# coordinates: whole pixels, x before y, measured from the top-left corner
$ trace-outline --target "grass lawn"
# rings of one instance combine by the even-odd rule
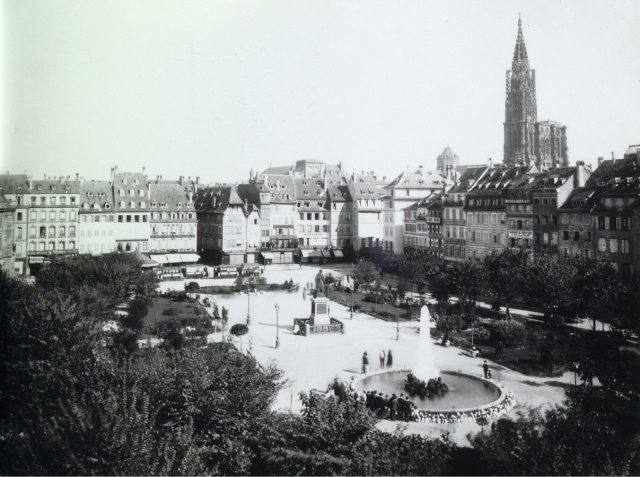
[[[171,299],[162,297],[158,297],[154,299],[144,320],[144,331],[153,333],[161,323],[175,319],[181,322],[196,322],[200,317],[207,318],[206,312],[200,303],[193,299],[189,299],[182,301],[178,301]]]

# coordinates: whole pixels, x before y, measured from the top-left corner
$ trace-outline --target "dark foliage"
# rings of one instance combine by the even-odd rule
[[[417,378],[411,371],[407,376],[404,388],[411,396],[418,396],[422,398],[429,398],[446,394],[449,390],[448,386],[442,381],[441,377],[430,379],[426,382]]]

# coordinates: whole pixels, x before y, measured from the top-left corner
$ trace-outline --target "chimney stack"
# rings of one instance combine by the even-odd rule
[[[576,177],[577,187],[584,187],[589,177],[590,173],[586,168],[584,161],[576,161]]]
[[[144,165],[142,168],[142,174],[144,175],[146,171],[146,167]]]
[[[491,168],[493,167],[493,163],[492,158],[489,158],[488,161],[488,167]]]
[[[184,176],[179,176],[179,182],[180,186],[184,187]]]
[[[600,166],[604,159],[601,155],[599,158],[598,156],[598,167]]]

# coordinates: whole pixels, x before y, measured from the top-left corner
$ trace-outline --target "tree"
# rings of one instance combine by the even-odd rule
[[[148,313],[149,305],[146,300],[136,298],[130,303],[128,313],[121,318],[122,326],[136,332],[137,335],[142,330],[144,323],[144,319]]]
[[[247,325],[243,324],[236,324],[231,327],[230,332],[231,336],[235,336],[240,338],[241,350],[241,354],[242,352],[242,336],[248,333],[248,329]]]
[[[489,292],[492,298],[504,301],[506,308],[506,317],[510,319],[510,304],[521,293],[523,282],[523,278],[529,257],[528,253],[523,249],[516,249],[508,248],[501,252],[493,251],[484,258],[483,265],[486,271],[487,284]]]
[[[542,255],[531,262],[527,264],[525,271],[526,278],[523,282],[523,288],[525,296],[528,301],[541,307],[544,311],[545,322],[549,323],[551,319],[560,308],[565,308],[572,303],[572,297],[570,292],[571,286],[575,278],[575,269],[569,265],[558,263],[557,258],[545,255]]]
[[[585,390],[581,393],[565,401],[564,406],[557,406],[541,414],[538,410],[520,411],[516,419],[502,418],[491,424],[490,431],[482,431],[468,437],[474,449],[478,452],[483,470],[491,475],[628,475],[637,464],[639,439],[637,428],[626,426],[624,417],[617,415],[603,402],[595,410],[592,405],[591,391]]]
[[[447,279],[451,284],[451,292],[458,295],[462,311],[470,315],[475,315],[476,299],[483,291],[485,287],[485,271],[483,267],[471,261],[457,262],[446,269]]]
[[[587,260],[577,261],[575,279],[572,285],[578,311],[584,313],[588,313],[593,319],[593,328],[595,331],[597,319],[611,322],[615,314],[616,304],[623,289],[620,276],[610,263]]]
[[[362,286],[365,290],[375,280],[377,275],[377,271],[375,265],[371,262],[361,258],[352,273],[351,276],[354,282],[354,287]]]

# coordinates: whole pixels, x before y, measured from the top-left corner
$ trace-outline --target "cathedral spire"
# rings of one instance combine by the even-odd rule
[[[524,67],[525,69],[529,69],[529,62],[525,43],[522,31],[522,21],[519,15],[518,24],[518,30],[516,44],[514,52],[512,70],[521,69],[518,67]]]

